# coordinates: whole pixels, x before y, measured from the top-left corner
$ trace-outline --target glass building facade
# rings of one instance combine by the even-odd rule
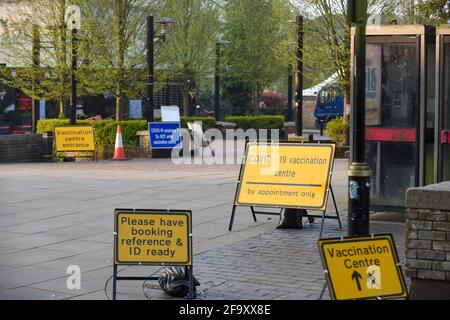
[[[371,186],[371,207],[376,210],[403,210],[405,203],[405,193],[408,188],[425,185],[433,182],[434,170],[435,86],[435,30],[424,26],[378,26],[367,28],[366,55],[366,160],[372,169]]]

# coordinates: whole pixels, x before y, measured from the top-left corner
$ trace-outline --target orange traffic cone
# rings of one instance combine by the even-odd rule
[[[115,147],[113,160],[126,160],[124,151],[122,135],[121,128],[119,124],[117,127],[117,131],[115,143]]]

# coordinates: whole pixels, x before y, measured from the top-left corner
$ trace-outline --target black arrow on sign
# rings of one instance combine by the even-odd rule
[[[353,275],[352,273],[352,280],[355,280],[358,288],[358,291],[362,291],[362,290],[361,286],[360,281],[362,278],[361,273],[360,275],[357,271],[354,271]]]

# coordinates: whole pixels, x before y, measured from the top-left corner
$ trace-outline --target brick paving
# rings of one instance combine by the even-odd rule
[[[218,248],[195,256],[194,261],[195,265],[194,274],[201,283],[197,299],[202,300],[309,300],[318,299],[325,282],[317,242],[321,223],[317,222],[312,225],[306,225],[303,230],[284,230],[274,229],[259,236],[236,243]],[[376,222],[371,224],[371,232],[376,233],[393,233],[401,261],[404,263],[404,224],[389,224]],[[327,221],[325,229],[324,237],[329,238],[345,236],[347,231],[338,229],[337,223]],[[167,299],[167,297],[152,285],[146,287],[147,295],[153,299]],[[329,299],[328,290],[323,299]]]
[[[0,299],[106,299],[104,285],[111,275],[113,215],[114,208],[142,208],[191,209],[193,213],[194,250],[195,274],[201,283],[198,299],[316,299],[324,282],[317,244],[320,222],[297,231],[275,230],[278,219],[261,216],[258,223],[254,223],[248,208],[238,208],[234,232],[228,233],[228,224],[239,171],[239,165],[188,165],[176,166],[169,160],[158,159],[121,162],[102,161],[98,162],[10,164],[0,166],[0,284]],[[340,210],[345,209],[347,192],[347,160],[337,160],[333,176],[333,184]],[[145,299],[141,281],[119,283],[118,299]],[[403,225],[372,224],[372,232],[393,232],[401,255],[403,253]],[[82,290],[68,290],[66,268],[71,265],[79,265],[82,272]],[[144,276],[157,272],[159,268],[129,267],[121,275]],[[153,282],[148,283],[144,291],[152,299],[169,299]],[[336,221],[327,221],[325,236],[341,236],[346,232],[336,232]]]

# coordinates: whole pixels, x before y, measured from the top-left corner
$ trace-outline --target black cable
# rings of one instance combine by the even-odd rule
[[[142,291],[147,300],[150,300],[146,293],[145,292],[145,286],[148,280],[149,282],[149,279],[148,279],[144,281],[142,285]],[[156,271],[149,275],[148,278],[150,278],[154,276],[156,274],[160,272],[162,272],[160,271],[164,269],[160,269]]]
[[[105,283],[104,290],[104,292],[108,300],[111,300],[107,292],[107,288],[108,284],[113,277],[112,275],[111,277],[109,277]],[[126,269],[128,267],[125,267],[123,268],[116,273],[118,274]]]
[[[107,289],[107,287],[113,276],[110,276],[105,283],[104,290],[104,292],[108,300],[112,300],[111,299],[108,294]],[[145,290],[145,284],[147,283],[148,279],[144,281],[142,285],[142,289],[143,293],[147,300],[149,300],[149,297],[146,295]],[[153,277],[156,274],[162,270],[163,269],[161,269],[154,272],[150,275],[147,277],[149,278]],[[117,275],[126,269],[128,268],[126,267],[123,268],[117,272]]]

